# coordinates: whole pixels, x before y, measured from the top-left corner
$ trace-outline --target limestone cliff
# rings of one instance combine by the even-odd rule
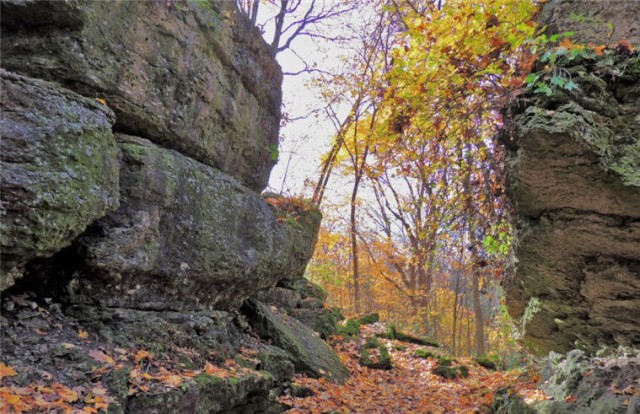
[[[179,412],[236,413],[279,412],[273,398],[286,387],[294,372],[304,372],[343,382],[349,374],[333,351],[319,337],[332,333],[338,315],[325,309],[314,288],[302,276],[315,246],[321,215],[314,206],[261,196],[275,161],[280,118],[281,70],[257,31],[230,1],[144,2],[7,0],[1,3],[2,40],[1,217],[2,360],[20,373],[9,380],[15,386],[54,381],[73,388],[86,400],[94,401],[96,382],[104,399],[113,413]],[[147,374],[148,385],[142,384],[134,352],[151,352],[155,374]],[[209,363],[235,366],[236,377],[220,377],[202,369]],[[281,308],[266,304],[274,291],[285,292],[294,299]],[[169,372],[183,373],[181,379],[165,384],[152,378],[171,378]],[[279,336],[287,341],[265,342]]]
[[[513,316],[520,318],[527,314],[525,342],[534,353],[545,354],[551,350],[565,352],[576,347],[593,350],[605,345],[622,345],[639,346],[640,340],[640,182],[640,56],[623,47],[601,56],[560,63],[558,70],[577,84],[580,88],[571,92],[557,90],[549,96],[530,94],[511,107],[511,116],[504,142],[508,150],[507,171],[518,216],[517,274],[507,290],[508,305]],[[540,18],[557,32],[576,30],[575,42],[592,41],[598,44],[613,44],[622,37],[638,43],[636,27],[627,22],[638,22],[640,10],[629,2],[614,2],[608,6],[595,2],[552,2],[544,7]],[[611,27],[606,35],[592,28]],[[583,24],[598,19],[602,24]]]

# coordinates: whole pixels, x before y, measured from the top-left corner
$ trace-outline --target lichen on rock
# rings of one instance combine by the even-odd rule
[[[516,108],[503,141],[508,149],[507,168],[511,196],[517,207],[520,235],[516,255],[518,262],[516,278],[507,288],[508,307],[513,316],[521,318],[531,297],[540,299],[540,309],[526,326],[525,342],[534,353],[545,354],[550,350],[565,352],[576,347],[593,351],[603,345],[640,345],[640,260],[640,117],[637,112],[640,105],[640,59],[638,54],[622,51],[615,54],[608,53],[593,60],[583,59],[561,67],[580,86],[576,92],[558,92],[550,96],[527,96],[527,104]]]
[[[65,302],[72,303],[155,310],[215,309],[235,309],[253,292],[273,286],[279,279],[295,279],[301,276],[312,254],[321,215],[314,216],[293,225],[278,221],[272,207],[267,204],[260,195],[243,186],[233,178],[171,150],[161,148],[144,139],[118,134],[121,152],[121,205],[118,210],[98,221],[65,253],[76,257],[72,265],[63,257],[38,272],[49,274],[63,273],[64,284],[57,284],[57,290]]]
[[[275,307],[271,308],[254,299],[250,299],[243,305],[243,310],[248,316],[253,328],[262,338],[273,341],[275,345],[285,350],[291,357],[297,372],[305,372],[316,377],[323,377],[333,382],[342,383],[351,375],[348,370],[342,363],[335,352],[310,329],[297,320],[279,311]]]
[[[25,264],[34,259],[49,257],[66,247],[93,222],[116,208],[119,203],[118,181],[119,177],[118,149],[111,130],[114,120],[113,111],[94,100],[85,98],[51,83],[0,70],[2,88],[0,133],[2,137],[1,168],[1,201],[0,223],[2,246],[2,269],[0,279],[0,290],[6,289],[23,273]]]
[[[258,31],[238,11],[234,2],[219,0],[212,1],[166,2],[133,1],[111,2],[84,0],[65,1],[2,1],[2,66],[12,71],[57,82],[85,96],[103,98],[116,114],[118,130],[147,138],[164,147],[173,149],[235,177],[252,189],[261,190],[266,186],[271,169],[277,160],[271,155],[278,142],[282,72]],[[38,24],[34,17],[45,19],[49,24]]]

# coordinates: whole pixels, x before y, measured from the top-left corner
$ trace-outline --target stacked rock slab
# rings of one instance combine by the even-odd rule
[[[118,151],[112,129],[114,119],[113,112],[105,106],[48,82],[27,78],[0,69],[2,82],[0,134],[2,138],[1,164],[0,221],[2,248],[0,291],[12,286],[15,278],[21,276],[27,263],[33,259],[49,257],[66,247],[94,221],[117,207],[119,202],[118,177]]]
[[[277,147],[281,97],[281,70],[257,30],[237,12],[235,2],[221,0],[201,2],[100,1],[82,0],[56,1],[8,0],[2,2],[2,67],[24,75],[55,81],[85,96],[103,99],[116,114],[116,130],[146,138],[165,148],[174,149],[187,156],[235,177],[253,190],[265,189],[271,168],[275,163],[274,152]]]
[[[577,347],[592,351],[606,345],[640,346],[640,197],[640,57],[622,47],[614,54],[597,57],[593,60],[576,60],[560,69],[580,86],[572,93],[559,91],[551,96],[536,95],[527,97],[526,104],[515,109],[504,141],[508,150],[507,171],[511,186],[511,194],[517,208],[520,236],[516,254],[518,262],[516,278],[507,288],[508,307],[513,316],[527,319],[525,342],[534,353],[545,354],[552,350],[563,353]],[[624,20],[638,21],[640,10],[629,2],[598,3],[594,2],[571,2],[583,8],[567,10],[565,2],[551,2],[543,7],[542,20],[560,31],[577,30],[573,42],[591,41],[601,44],[616,44],[610,35],[598,38],[589,25],[579,24],[583,19],[600,20],[619,36],[634,39],[634,26],[625,27]]]
[[[57,288],[67,302],[148,309],[233,309],[253,292],[302,271],[312,251],[319,217],[306,228],[279,222],[273,210],[254,190],[263,189],[274,161],[269,146],[277,144],[281,74],[268,46],[230,1],[157,4],[152,2],[24,1],[2,1],[2,65],[29,76],[48,79],[93,99],[67,103],[62,98],[80,100],[79,96],[53,85],[30,97],[18,90],[27,80],[7,74],[6,81],[23,79],[15,85],[7,85],[4,102],[6,115],[3,124],[10,139],[3,142],[3,155],[13,168],[2,171],[6,188],[22,181],[22,191],[8,191],[3,204],[12,225],[3,235],[3,286],[7,286],[28,260],[53,255],[84,231],[56,262],[36,264],[46,269],[47,280],[40,286],[46,290]],[[117,151],[113,130],[135,133],[147,139],[119,134],[119,194],[114,191],[118,181]],[[48,206],[48,216],[33,208],[23,217],[18,217],[26,205]],[[38,185],[55,188],[37,194]],[[20,153],[30,152],[32,159],[20,159]],[[29,249],[21,246],[29,243],[28,236],[36,240]],[[115,214],[105,215],[118,206],[119,195],[122,200]]]
[[[274,306],[280,311],[298,320],[318,334],[324,339],[336,333],[338,322],[344,318],[339,309],[326,307],[325,302],[328,295],[321,287],[302,277],[295,280],[284,279],[279,281],[275,287],[257,292],[253,298],[269,306]]]
[[[251,292],[275,285],[278,280],[301,275],[313,251],[320,214],[306,227],[278,221],[274,211],[259,194],[243,186],[231,177],[171,150],[163,149],[144,139],[117,134],[121,152],[121,205],[118,210],[93,224],[64,255],[83,258],[71,264],[67,262],[46,271],[51,275],[58,273],[47,290],[53,290],[60,280],[66,281],[60,294],[69,303],[154,310],[236,309]]]
[[[258,291],[272,288],[281,281],[301,280],[316,241],[321,216],[317,208],[283,211],[260,196],[275,162],[280,114],[282,72],[259,33],[230,1],[141,2],[7,0],[0,3],[2,24],[2,272],[0,276],[4,312],[0,317],[2,360],[22,372],[37,373],[31,365],[74,378],[95,364],[84,347],[151,349],[185,359],[185,364],[201,368],[210,357],[231,358],[247,343],[261,350],[261,364],[275,373],[236,383],[205,376],[166,394],[129,396],[127,390],[130,367],[124,367],[103,378],[113,398],[111,412],[156,412],[164,408],[180,412],[272,412],[273,392],[291,377],[296,359],[290,353],[259,343],[239,310],[242,303]],[[293,341],[313,344],[324,352],[322,360],[311,360],[303,369],[342,381],[348,374],[333,352],[313,332],[300,324]],[[72,348],[59,345],[77,339],[78,326],[90,331],[94,342],[79,342]]]

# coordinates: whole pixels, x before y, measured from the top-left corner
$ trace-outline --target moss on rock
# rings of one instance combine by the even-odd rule
[[[12,285],[15,278],[20,276],[26,264],[35,258],[47,258],[66,247],[93,222],[116,208],[119,203],[119,175],[118,150],[111,128],[114,121],[113,113],[106,107],[93,100],[84,98],[54,84],[17,75],[0,69],[2,80],[1,108],[3,115],[0,133],[2,137],[1,172],[2,177],[0,238],[2,255],[0,281],[0,291]]]

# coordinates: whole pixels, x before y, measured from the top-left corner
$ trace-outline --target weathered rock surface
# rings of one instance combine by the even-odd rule
[[[110,413],[270,413],[282,411],[271,392],[276,385],[291,378],[293,367],[286,354],[278,356],[273,355],[274,348],[259,343],[242,328],[233,314],[219,311],[181,312],[158,312],[116,308],[112,309],[86,306],[74,306],[62,312],[59,304],[38,302],[38,298],[25,294],[2,296],[2,314],[0,318],[0,342],[2,361],[20,373],[11,379],[14,385],[25,385],[36,382],[42,383],[44,375],[55,375],[55,382],[73,385],[76,392],[86,395],[95,387],[106,387]],[[159,363],[173,374],[192,371],[194,375],[181,377],[180,386],[168,387],[153,381],[147,381],[145,386],[152,388],[146,393],[135,391],[133,371],[142,369],[133,357],[137,349],[151,354],[155,366]],[[220,365],[224,359],[236,357],[240,345],[272,355],[260,370],[248,369],[235,376],[223,378],[202,371],[206,360]],[[85,330],[87,340],[78,336],[79,329]],[[105,366],[106,356],[118,361]],[[153,372],[155,368],[143,362],[143,366]],[[93,379],[88,381],[87,372]]]
[[[256,376],[237,379],[231,378],[224,379],[201,373],[194,382],[182,388],[157,395],[146,394],[130,398],[127,403],[126,412],[132,413],[149,414],[172,413],[227,413],[232,414],[279,413],[283,410],[269,397],[269,393],[274,384],[273,380],[269,377]]]
[[[207,355],[209,351],[214,350],[222,357],[231,358],[239,348],[242,338],[242,331],[235,322],[234,315],[224,311],[195,311],[185,312],[163,311],[150,311],[122,308],[111,308],[81,305],[74,305],[65,309],[65,314],[72,318],[85,327],[96,332],[109,343],[121,347],[137,344],[147,350],[179,353],[180,349],[190,349],[196,351],[189,357],[185,356],[183,362],[187,368],[199,367],[204,365],[203,355]]]
[[[297,320],[279,311],[274,307],[270,307],[254,299],[247,300],[242,310],[249,316],[249,321],[254,329],[262,338],[270,340],[277,346],[283,349],[290,355],[297,372],[305,372],[317,377],[324,377],[332,381],[340,383],[344,382],[350,375],[349,371],[341,362],[336,353],[309,328]]]
[[[0,185],[0,207],[1,259],[0,291],[12,285],[15,278],[21,275],[27,262],[33,259],[49,257],[70,244],[90,223],[118,207],[119,200],[118,179],[118,149],[111,130],[114,119],[113,112],[93,99],[88,99],[48,82],[27,78],[0,69],[2,82],[0,134],[2,138]]]
[[[517,393],[500,393],[495,397],[492,414],[581,414],[585,413],[596,414],[636,414],[640,408],[640,397],[632,394],[640,374],[640,358],[636,355],[620,355],[605,357],[588,358],[583,351],[573,350],[565,356],[553,353],[548,356],[542,373],[544,381],[541,388],[550,399],[526,404]]]
[[[572,40],[577,43],[587,43],[591,42],[595,44],[614,45],[624,38],[637,47],[640,43],[640,31],[637,23],[640,19],[640,8],[637,1],[618,0],[610,1],[552,0],[542,5],[540,15],[538,19],[541,24],[547,26],[547,33],[551,34],[569,32],[573,32]]]
[[[2,2],[2,66],[22,74],[55,81],[85,96],[103,98],[117,115],[116,129],[150,139],[164,147],[176,150],[203,163],[213,166],[237,178],[252,189],[261,190],[266,186],[270,171],[276,161],[281,97],[281,70],[258,32],[237,10],[234,2],[224,0],[177,2],[128,1],[114,2],[83,0],[62,1],[8,0]]]
[[[274,379],[278,381],[285,380],[290,380],[293,376],[295,372],[295,368],[290,355],[280,348],[272,346],[269,347],[257,354],[256,358],[260,361],[261,369],[270,372]]]
[[[257,292],[279,292],[281,305],[326,336],[334,330],[333,313],[322,306],[327,294],[303,281],[303,273],[314,248],[321,217],[318,208],[299,200],[260,196],[276,158],[281,94],[281,70],[259,32],[237,10],[234,2],[222,0],[186,1],[5,0],[0,3],[2,58],[2,68],[1,179],[2,255],[0,333],[0,360],[18,371],[2,383],[38,394],[45,385],[73,388],[80,396],[71,403],[77,408],[107,409],[111,413],[275,413],[284,410],[274,399],[287,388],[296,368],[343,382],[348,373],[334,352],[313,331],[288,315],[255,313],[253,321],[237,311],[242,303]],[[261,342],[250,326],[280,329],[275,346]]]
[[[154,310],[217,309],[235,309],[254,292],[274,285],[282,278],[300,278],[313,251],[321,216],[317,209],[288,220],[278,221],[278,212],[259,195],[225,174],[173,151],[163,149],[144,139],[118,134],[123,163],[120,174],[121,190],[121,206],[117,211],[98,221],[67,250],[54,260],[58,264],[33,271],[50,280],[51,291],[58,285],[62,301],[72,303]]]
[[[293,280],[286,279],[279,281],[275,287],[257,292],[253,297],[266,305],[277,307],[281,311],[298,320],[319,334],[323,340],[336,333],[338,322],[344,318],[339,309],[325,307],[324,303],[328,295],[320,286],[304,278]]]
[[[520,242],[517,247],[518,268],[516,278],[507,288],[508,305],[512,316],[523,317],[531,298],[539,299],[540,307],[526,327],[525,341],[532,351],[542,355],[551,350],[565,352],[576,347],[593,350],[600,346],[616,344],[636,346],[640,343],[640,194],[640,62],[640,56],[623,53],[613,56],[602,56],[593,61],[580,61],[562,68],[581,88],[573,94],[556,92],[549,97],[537,95],[513,118],[510,132],[504,141],[508,149],[507,171],[519,217]]]

